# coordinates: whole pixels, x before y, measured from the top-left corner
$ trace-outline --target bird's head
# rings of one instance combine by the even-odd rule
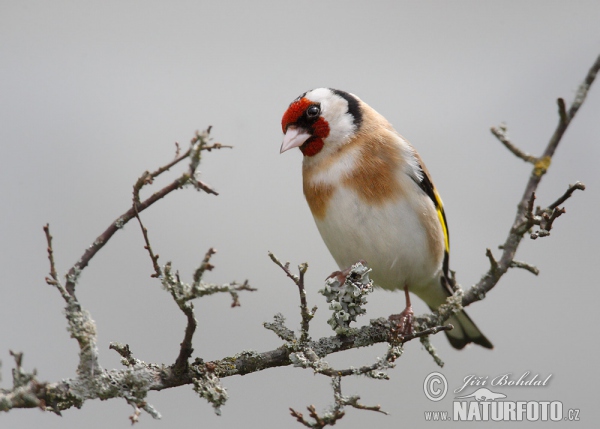
[[[320,153],[334,151],[349,141],[360,127],[362,120],[361,102],[356,96],[343,91],[327,88],[317,88],[301,95],[292,102],[284,114],[282,120],[282,129],[285,135],[281,146],[280,154],[294,147],[299,147],[304,156],[312,157]]]

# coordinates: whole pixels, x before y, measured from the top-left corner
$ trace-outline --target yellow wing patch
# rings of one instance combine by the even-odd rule
[[[443,204],[441,199],[436,189],[434,187],[434,194],[436,202],[436,209],[439,220],[443,230],[444,238],[445,249],[449,254],[449,236],[443,208]]]

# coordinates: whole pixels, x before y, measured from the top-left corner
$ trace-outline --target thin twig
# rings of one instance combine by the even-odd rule
[[[52,241],[53,237],[51,236],[49,228],[49,224],[46,224],[43,228],[46,236],[47,242],[47,249],[48,257],[50,265],[50,276],[54,281],[58,281],[58,277],[55,264],[53,253]]]
[[[236,286],[234,290],[229,291],[232,298],[231,308],[241,306],[240,302],[239,301],[239,296],[238,292],[241,291],[256,291],[257,289],[250,286],[248,280],[245,280],[243,284],[239,286]]]
[[[286,274],[289,278],[293,280],[296,285],[298,285],[299,281],[299,277],[292,273],[289,269],[289,262],[284,265],[281,262],[273,253],[269,251],[268,255],[274,263],[280,267]]]
[[[531,155],[524,152],[511,142],[507,135],[507,129],[505,124],[501,124],[500,126],[496,127],[491,127],[491,131],[494,136],[496,136],[499,141],[516,156],[521,159],[525,161],[534,164],[539,160],[537,158]]]
[[[570,185],[564,195],[562,196],[553,203],[548,206],[549,209],[553,209],[557,207],[571,197],[573,193],[577,190],[585,190],[585,185],[579,181],[574,184],[575,185]]]
[[[202,133],[197,133],[192,140],[192,148],[171,162],[151,173],[146,171],[138,180],[134,186],[134,200],[136,204],[110,224],[108,228],[96,238],[93,244],[87,248],[80,259],[72,266],[67,275],[66,289],[70,295],[74,296],[76,283],[79,275],[99,250],[103,248],[113,235],[133,218],[136,213],[140,213],[153,204],[191,181],[197,189],[202,189],[209,193],[216,194],[216,192],[206,185],[194,179],[195,172],[198,165],[200,151],[232,147],[219,144],[207,145],[210,128]],[[139,194],[142,187],[151,179],[156,177],[184,159],[193,155],[188,172],[184,173],[172,182],[143,201],[140,201]]]
[[[569,119],[568,114],[566,110],[566,106],[565,102],[563,98],[559,98],[557,99],[558,111],[559,117],[561,121],[566,123]]]
[[[158,263],[159,255],[155,255],[153,251],[149,240],[147,228],[143,224],[138,211],[136,207],[135,202],[133,206],[135,212],[135,216],[137,219],[141,228],[143,236],[145,243],[144,249],[148,251],[153,266],[154,272],[150,277],[157,278],[162,275],[162,271]]]
[[[217,250],[212,247],[208,249],[202,262],[194,274],[193,279],[196,284],[200,282],[205,271],[211,271],[214,267],[209,261],[213,255],[217,253]]]
[[[497,271],[498,269],[498,263],[494,257],[490,249],[488,247],[486,250],[486,255],[488,258],[490,262],[490,270],[492,273]]]
[[[465,292],[462,302],[463,308],[479,300],[497,284],[499,280],[511,266],[518,247],[526,231],[521,227],[528,222],[527,215],[530,201],[549,165],[552,157],[566,130],[585,100],[586,96],[600,69],[600,54],[587,73],[583,83],[579,87],[574,100],[567,112],[566,116],[562,113],[565,109],[561,107],[561,101],[558,101],[559,109],[559,122],[554,133],[544,151],[533,169],[520,201],[513,225],[505,242],[502,246],[503,252],[498,264],[498,269],[494,272],[490,271],[475,285]]]
[[[304,282],[304,277],[308,267],[308,263],[303,263],[298,266],[299,272],[299,278],[298,287],[300,299],[301,316],[302,320],[301,325],[301,334],[300,341],[305,342],[309,340],[309,325],[310,321],[314,316],[314,312],[312,313],[309,311],[306,297],[306,292]]]
[[[542,217],[544,221],[542,227],[543,225],[543,229],[549,232],[551,229],[555,220],[563,214],[566,213],[566,209],[564,207],[562,208],[554,208],[551,212],[550,214],[544,213]]]
[[[207,184],[198,179],[194,179],[192,183],[197,190],[200,190],[205,192],[209,194],[212,194],[218,197],[219,193],[213,189]]]
[[[188,149],[184,154],[180,156],[176,156],[174,160],[152,172],[146,171],[140,176],[134,185],[134,202],[139,204],[140,202],[139,194],[141,190],[144,186],[148,184],[152,184],[154,179],[164,172],[168,171],[172,167],[174,166],[183,160],[189,157],[191,150],[192,149]],[[179,147],[177,146],[177,147],[179,151]]]
[[[309,340],[309,324],[312,319],[317,308],[315,306],[312,311],[309,310],[306,297],[306,292],[304,284],[304,276],[308,268],[308,263],[303,263],[298,266],[299,276],[294,275],[289,268],[289,262],[284,265],[273,253],[269,251],[268,254],[272,261],[282,269],[290,279],[292,279],[298,288],[300,300],[301,316],[302,321],[301,324],[301,333],[300,342],[303,343]]]
[[[539,269],[536,267],[532,265],[528,264],[524,262],[518,261],[513,260],[511,263],[511,268],[519,268],[524,269],[530,272],[535,275],[539,275]]]
[[[57,272],[54,257],[53,245],[52,242],[53,238],[50,232],[49,224],[46,224],[43,228],[46,237],[47,243],[47,250],[48,258],[50,266],[50,277],[46,277],[45,280],[47,284],[56,287],[59,292],[67,304],[70,302],[72,297],[68,294],[66,290],[60,281]]]

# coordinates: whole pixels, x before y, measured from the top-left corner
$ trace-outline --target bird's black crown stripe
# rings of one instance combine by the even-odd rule
[[[344,91],[339,90],[330,88],[333,93],[343,98],[347,101],[348,105],[348,111],[353,117],[353,121],[356,129],[359,129],[362,123],[362,112],[357,98],[350,94]]]

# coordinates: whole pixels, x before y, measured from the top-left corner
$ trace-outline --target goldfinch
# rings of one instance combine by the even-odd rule
[[[291,103],[282,118],[283,141],[280,153],[298,147],[303,154],[303,191],[319,232],[337,264],[342,270],[363,259],[372,268],[371,277],[377,286],[389,290],[407,289],[418,296],[432,309],[436,309],[453,293],[449,277],[449,238],[447,222],[441,199],[419,154],[392,126],[387,120],[355,95],[335,89],[317,88],[302,94]],[[452,346],[461,349],[472,342],[491,349],[492,345],[463,310],[448,320],[455,328],[446,332]]]

